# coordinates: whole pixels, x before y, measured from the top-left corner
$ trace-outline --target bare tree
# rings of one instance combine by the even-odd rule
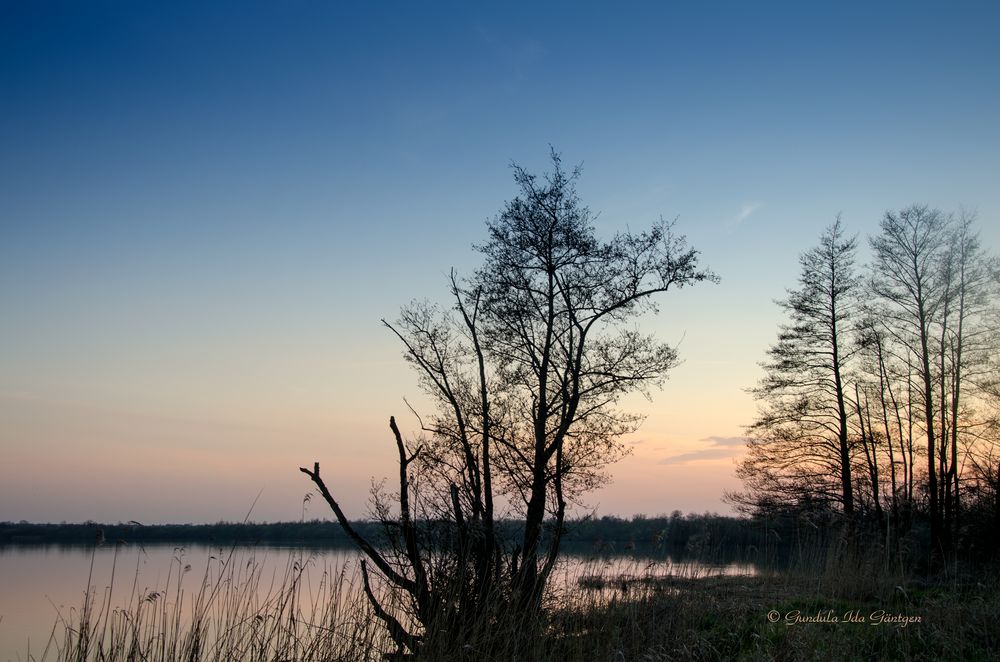
[[[863,306],[864,312],[856,330],[860,356],[855,377],[857,385],[864,393],[864,402],[859,392],[855,397],[860,420],[866,424],[868,431],[860,430],[861,441],[878,440],[884,445],[884,457],[880,458],[877,449],[873,449],[869,473],[877,476],[880,462],[887,464],[888,482],[885,488],[890,505],[889,531],[891,540],[895,541],[901,529],[908,529],[913,497],[913,456],[912,419],[907,400],[902,396],[909,392],[909,374],[903,372],[884,319],[880,317],[873,306]],[[877,480],[872,482],[873,491],[883,489]],[[881,493],[873,493],[873,499],[878,499]],[[887,478],[883,470],[883,482]]]
[[[751,391],[761,404],[760,416],[749,428],[748,452],[737,472],[748,488],[746,492],[729,497],[752,508],[759,503],[803,500],[837,502],[848,519],[855,513],[854,494],[844,365],[853,350],[849,340],[850,322],[857,303],[854,295],[858,282],[853,266],[857,239],[845,237],[840,217],[824,231],[818,246],[800,255],[799,289],[789,291],[787,299],[777,302],[791,319],[780,327],[777,341],[768,351],[764,379]]]
[[[436,409],[420,421],[422,432],[412,453],[392,420],[400,467],[397,515],[383,505],[376,507],[396,543],[385,551],[355,533],[320,476],[318,465],[306,470],[344,527],[379,572],[390,592],[403,595],[404,617],[392,614],[370,587],[366,565],[362,565],[368,598],[401,648],[417,651],[433,640],[467,644],[515,613],[531,619],[538,613],[545,584],[558,556],[567,505],[603,480],[605,467],[624,453],[619,437],[637,427],[642,418],[619,409],[622,396],[656,388],[677,360],[676,350],[633,327],[638,315],[655,310],[657,294],[716,277],[698,266],[697,253],[662,220],[645,233],[621,233],[605,243],[596,237],[590,211],[580,203],[574,187],[580,170],[565,171],[558,154],[552,153],[553,171],[541,179],[513,165],[520,192],[488,225],[488,240],[476,248],[485,258],[482,267],[466,280],[450,275],[451,310],[419,302],[404,308],[398,321],[387,325],[398,337]],[[524,522],[514,541],[497,531],[501,519]]]
[[[997,359],[1000,354],[1000,265],[981,248],[971,214],[947,215],[920,205],[884,214],[879,234],[870,240],[874,259],[858,304],[850,295],[841,305],[833,305],[834,288],[813,286],[834,281],[829,272],[814,275],[815,256],[830,240],[803,256],[803,286],[782,303],[792,319],[769,352],[765,378],[754,392],[764,403],[760,417],[752,427],[748,452],[738,470],[747,490],[732,499],[751,510],[765,510],[789,502],[824,506],[836,502],[845,513],[876,520],[885,536],[886,549],[895,549],[917,515],[927,514],[931,528],[932,562],[937,562],[963,544],[962,513],[968,498],[976,502],[978,522],[982,523],[983,501],[995,498],[998,418],[988,412],[997,391]],[[833,310],[843,314],[835,327]]]
[[[975,215],[964,211],[950,224],[947,250],[941,272],[944,300],[940,322],[937,326],[939,371],[938,380],[939,414],[941,437],[939,448],[939,499],[942,503],[944,547],[951,550],[960,532],[961,495],[961,481],[968,451],[990,426],[976,410],[977,399],[987,392],[982,388],[992,377],[991,360],[1000,348],[995,321],[996,314],[998,265],[996,260],[987,256],[974,229]]]
[[[940,212],[923,206],[912,206],[897,213],[887,212],[881,223],[881,234],[870,240],[874,258],[873,291],[884,302],[883,313],[890,318],[897,338],[912,356],[921,388],[920,401],[926,440],[929,506],[931,526],[931,544],[935,554],[943,551],[942,516],[938,489],[939,471],[935,458],[939,455],[936,441],[942,438],[935,416],[934,388],[936,380],[932,350],[934,324],[946,307],[948,301],[942,277],[943,256],[946,249],[947,218]]]

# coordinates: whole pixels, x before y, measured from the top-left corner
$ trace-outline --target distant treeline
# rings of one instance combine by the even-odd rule
[[[82,523],[31,523],[23,521],[16,523],[0,522],[0,544],[55,544],[78,545],[109,544],[185,544],[232,545],[277,544],[317,546],[347,546],[353,544],[335,522],[314,520],[302,522],[254,523],[221,522],[210,524],[154,524],[146,525],[136,522],[109,524],[90,521]],[[354,525],[367,533],[376,534],[381,525],[371,522],[359,522]]]
[[[585,551],[612,554],[634,551],[647,553],[713,555],[730,556],[734,553],[794,539],[787,534],[790,524],[710,514],[683,514],[677,511],[668,516],[635,516],[629,519],[612,516],[592,517],[567,521],[564,541],[567,551]],[[61,544],[65,545],[132,544],[283,545],[325,547],[348,547],[353,544],[337,523],[325,520],[264,523],[164,524],[145,525],[137,522],[104,524],[94,522],[49,524],[0,522],[0,545],[21,544]],[[370,521],[353,522],[356,530],[368,539],[377,540],[383,537],[382,523]],[[508,520],[500,523],[501,537],[515,541],[523,523]]]

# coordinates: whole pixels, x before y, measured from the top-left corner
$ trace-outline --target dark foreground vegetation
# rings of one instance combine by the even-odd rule
[[[428,641],[418,658],[429,660],[851,660],[855,659],[988,660],[1000,649],[1000,574],[995,557],[955,561],[942,572],[925,567],[929,523],[919,523],[903,546],[910,552],[892,555],[865,531],[853,531],[864,544],[847,544],[844,529],[833,519],[823,522],[812,512],[755,519],[674,513],[670,516],[584,519],[568,523],[564,551],[591,554],[606,561],[555,572],[541,610],[529,619],[515,613],[489,614],[458,652],[447,642]],[[175,569],[166,586],[127,591],[132,578],[118,579],[126,588],[94,585],[80,610],[60,616],[47,652],[31,651],[36,660],[192,660],[382,660],[398,648],[371,610],[356,568],[320,569],[311,559],[311,549],[345,543],[338,524],[329,522],[190,525],[0,524],[0,540],[76,544],[206,543],[233,546],[205,568]],[[276,588],[262,590],[262,569],[244,543],[298,547]],[[755,575],[719,576],[694,562],[686,572],[684,559],[708,563],[744,562]],[[625,572],[614,560],[627,553],[651,559],[645,572]],[[674,574],[665,574],[655,558],[673,557]],[[377,536],[379,523],[359,522],[355,526]],[[503,529],[514,539],[521,529],[517,523],[505,522]]]
[[[781,561],[774,550],[746,550],[757,555],[756,575],[721,576],[693,563],[687,572],[683,563],[667,576],[652,562],[644,573],[622,572],[622,567],[605,561],[556,572],[543,599],[543,609],[530,617],[512,612],[491,614],[469,630],[466,644],[456,651],[448,641],[427,640],[417,660],[893,660],[991,660],[1000,648],[1000,572],[992,564],[954,565],[945,574],[923,575],[901,560],[862,550],[851,551],[827,531],[815,530],[787,548],[788,557]],[[270,587],[251,550],[237,548],[208,562],[208,568],[183,568],[178,560],[163,587],[135,589],[130,577],[118,577],[119,586],[91,586],[82,608],[60,617],[46,651],[32,650],[33,660],[84,661],[311,661],[392,659],[397,648],[365,597],[356,567],[319,569],[307,548],[292,554],[282,580]]]

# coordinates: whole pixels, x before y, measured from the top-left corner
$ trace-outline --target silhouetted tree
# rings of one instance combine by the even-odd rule
[[[911,365],[899,360],[893,340],[894,330],[885,318],[879,315],[877,306],[866,302],[863,315],[856,330],[860,358],[855,376],[855,406],[858,412],[859,435],[865,448],[872,495],[881,523],[881,496],[884,491],[888,497],[889,517],[887,533],[892,535],[891,542],[895,542],[900,531],[908,529],[913,509],[914,487],[914,428],[911,401],[913,374]],[[882,471],[879,479],[880,468],[885,463],[887,471]]]
[[[736,502],[752,509],[766,502],[797,502],[803,499],[838,502],[848,519],[854,514],[854,494],[848,420],[849,404],[845,383],[845,362],[853,350],[849,338],[850,322],[857,304],[855,293],[858,283],[854,270],[856,239],[845,237],[840,217],[822,234],[819,245],[800,255],[799,288],[789,291],[787,299],[777,302],[791,319],[780,327],[777,341],[768,351],[768,358],[762,365],[766,374],[752,393],[761,404],[759,417],[748,429],[748,451],[737,471],[748,491],[729,496]]]
[[[985,254],[973,229],[973,217],[963,212],[956,218],[926,207],[914,206],[884,215],[879,234],[870,240],[874,260],[858,303],[851,294],[857,283],[849,269],[854,242],[841,239],[837,224],[827,232],[820,247],[804,255],[802,286],[783,303],[793,322],[783,327],[764,367],[768,373],[754,392],[764,403],[760,417],[752,427],[748,453],[738,470],[748,491],[733,497],[737,503],[762,512],[786,502],[825,507],[836,502],[844,513],[877,522],[889,549],[895,549],[917,514],[930,520],[932,562],[956,550],[964,533],[960,518],[966,497],[976,500],[976,521],[982,524],[986,501],[993,510],[999,426],[989,412],[990,393],[996,392],[1000,321],[997,260]],[[838,270],[843,290],[834,286]],[[846,264],[834,267],[838,253]]]
[[[991,429],[989,423],[972,405],[978,396],[988,393],[989,384],[995,377],[995,364],[1000,342],[998,337],[997,290],[1000,268],[996,259],[987,256],[974,229],[974,216],[963,211],[958,218],[950,223],[947,252],[944,257],[941,276],[945,299],[938,329],[938,391],[941,438],[939,468],[942,478],[939,488],[939,497],[943,502],[945,549],[951,549],[957,540],[960,529],[962,467],[965,463],[965,453]]]
[[[917,423],[926,440],[928,514],[930,519],[932,552],[936,557],[954,551],[959,536],[963,478],[969,467],[990,467],[994,436],[983,406],[995,369],[998,350],[997,325],[997,261],[985,253],[974,230],[974,216],[963,211],[957,218],[926,207],[915,206],[884,216],[880,235],[871,240],[874,255],[873,302],[882,321],[889,353],[916,380],[909,420],[911,427]]]
[[[942,312],[949,301],[944,288],[946,281],[942,276],[947,263],[944,259],[947,248],[947,219],[941,212],[922,206],[912,206],[897,213],[887,212],[880,225],[881,233],[870,241],[874,257],[873,291],[883,301],[882,314],[890,318],[897,337],[913,357],[920,388],[920,401],[923,425],[926,438],[928,492],[932,550],[937,553],[943,550],[941,502],[938,487],[940,476],[935,458],[938,454],[937,443],[942,433],[935,418],[933,335],[935,322],[943,322]]]
[[[401,618],[372,590],[366,562],[361,567],[368,599],[400,647],[414,651],[446,642],[468,644],[483,636],[515,636],[500,626],[515,613],[529,623],[536,621],[542,593],[559,552],[567,504],[602,481],[604,468],[625,452],[618,438],[636,428],[641,419],[617,406],[623,395],[656,387],[677,360],[676,350],[631,326],[640,314],[656,310],[655,295],[716,277],[698,266],[697,254],[662,221],[643,234],[623,233],[604,243],[595,236],[590,211],[579,202],[574,186],[580,171],[565,172],[558,154],[552,153],[553,171],[541,179],[513,165],[520,192],[488,225],[488,240],[476,248],[484,257],[483,266],[467,279],[450,276],[451,310],[419,302],[404,308],[398,321],[387,325],[398,337],[436,409],[421,421],[422,434],[411,451],[391,418],[400,465],[396,511],[383,498],[375,507],[397,544],[383,551],[355,533],[320,476],[318,465],[306,470],[348,533],[380,573],[390,593],[401,596],[406,618]],[[524,523],[518,540],[509,543],[496,534],[499,512]]]

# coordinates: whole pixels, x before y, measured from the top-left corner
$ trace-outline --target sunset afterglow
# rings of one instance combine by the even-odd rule
[[[319,459],[351,516],[364,517],[369,487],[396,470],[389,415],[411,436],[419,427],[403,398],[419,410],[424,399],[398,342],[382,324],[414,298],[446,303],[448,272],[471,273],[481,262],[472,246],[486,240],[485,224],[517,193],[509,164],[545,172],[551,146],[583,170],[577,188],[602,238],[671,218],[721,282],[669,292],[641,328],[678,347],[682,362],[650,401],[636,395],[625,404],[648,418],[628,441],[632,454],[611,468],[613,482],[585,499],[600,514],[730,511],[721,494],[738,486],[733,464],[757,407],[748,393],[782,316],[776,304],[800,273],[797,258],[839,214],[867,260],[867,240],[885,211],[920,202],[946,211],[977,210],[984,246],[1000,247],[999,5],[782,4],[734,3],[719,7],[524,5],[519,12],[475,5],[372,4],[22,3],[0,11],[0,434],[0,521],[203,522],[250,519],[274,521],[328,516],[319,503],[302,503],[311,486],[297,469]]]

